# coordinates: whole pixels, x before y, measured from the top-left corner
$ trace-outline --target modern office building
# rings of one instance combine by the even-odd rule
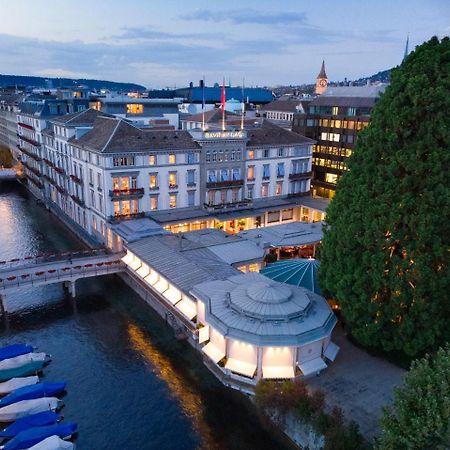
[[[347,170],[346,159],[351,155],[358,132],[363,129],[369,124],[371,111],[381,94],[386,88],[386,84],[379,84],[375,85],[336,87],[330,87],[321,95],[315,98],[309,105],[307,112],[294,115],[293,124],[293,130],[316,141],[313,147],[313,175],[311,183],[311,189],[314,196],[330,198],[334,195],[336,183],[340,176]]]

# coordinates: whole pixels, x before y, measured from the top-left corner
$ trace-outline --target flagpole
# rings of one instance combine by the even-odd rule
[[[205,131],[205,78],[203,75],[202,97],[202,130]]]
[[[225,103],[226,99],[225,90],[225,78],[223,77],[222,93],[221,97],[222,109],[222,131],[225,131]]]
[[[245,129],[244,128],[244,116],[245,110],[244,95],[245,77],[243,77],[241,101],[241,130]]]

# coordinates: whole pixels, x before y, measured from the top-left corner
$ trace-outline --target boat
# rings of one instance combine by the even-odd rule
[[[40,353],[30,353],[21,355],[11,358],[0,361],[0,371],[4,370],[17,368],[22,366],[31,362],[43,361],[44,363],[47,359],[47,355],[42,352]]]
[[[22,377],[35,374],[40,371],[41,371],[46,361],[34,361],[20,367],[12,369],[0,370],[0,382],[6,381],[16,377]]]
[[[61,415],[51,411],[44,411],[24,417],[17,420],[2,431],[0,431],[0,438],[13,438],[19,433],[33,427],[51,425],[57,423],[61,420]]]
[[[75,450],[75,445],[71,442],[62,440],[62,439],[55,435],[54,435],[45,439],[39,443],[29,448],[28,450]]]
[[[0,422],[11,422],[20,418],[43,411],[55,411],[63,406],[63,402],[57,398],[53,397],[47,397],[43,398],[27,400],[23,400],[13,404],[0,408]]]
[[[56,424],[40,427],[35,427],[21,432],[2,447],[0,447],[3,450],[21,450],[28,449],[34,445],[40,443],[45,439],[51,436],[57,436],[61,438],[69,438],[77,431],[77,424],[73,423],[67,423],[63,424]]]
[[[33,385],[27,386],[17,389],[0,400],[0,407],[6,406],[11,404],[16,403],[22,400],[35,399],[43,397],[49,397],[54,396],[64,391],[66,386],[66,382],[44,382]]]
[[[7,381],[0,383],[0,395],[5,395],[10,393],[15,390],[25,386],[33,385],[39,382],[39,377],[35,375],[34,376],[22,377],[13,378]]]
[[[23,344],[15,344],[11,345],[0,348],[0,361],[18,356],[29,353],[33,352],[33,347],[29,345]]]

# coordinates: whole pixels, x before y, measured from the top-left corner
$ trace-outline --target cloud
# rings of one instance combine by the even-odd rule
[[[302,24],[306,23],[306,14],[301,12],[293,12],[291,11],[271,13],[265,13],[249,8],[235,10],[231,9],[227,10],[214,11],[207,9],[201,9],[185,15],[181,16],[182,19],[187,20],[193,20],[215,22],[229,22],[237,24],[279,25],[294,24]]]
[[[205,40],[217,37],[216,33],[201,32],[185,33],[177,33],[155,30],[148,26],[142,27],[127,27],[121,28],[121,33],[104,39],[129,40],[182,40],[186,39],[193,40]]]

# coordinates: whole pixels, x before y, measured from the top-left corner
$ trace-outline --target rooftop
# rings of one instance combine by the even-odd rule
[[[247,136],[249,140],[247,146],[249,147],[253,147],[265,145],[297,145],[314,144],[315,141],[297,133],[285,129],[265,120],[259,128],[249,129],[247,132]]]
[[[303,110],[303,106],[301,100],[291,100],[276,100],[264,106],[261,110],[262,111],[290,112],[294,113]]]

